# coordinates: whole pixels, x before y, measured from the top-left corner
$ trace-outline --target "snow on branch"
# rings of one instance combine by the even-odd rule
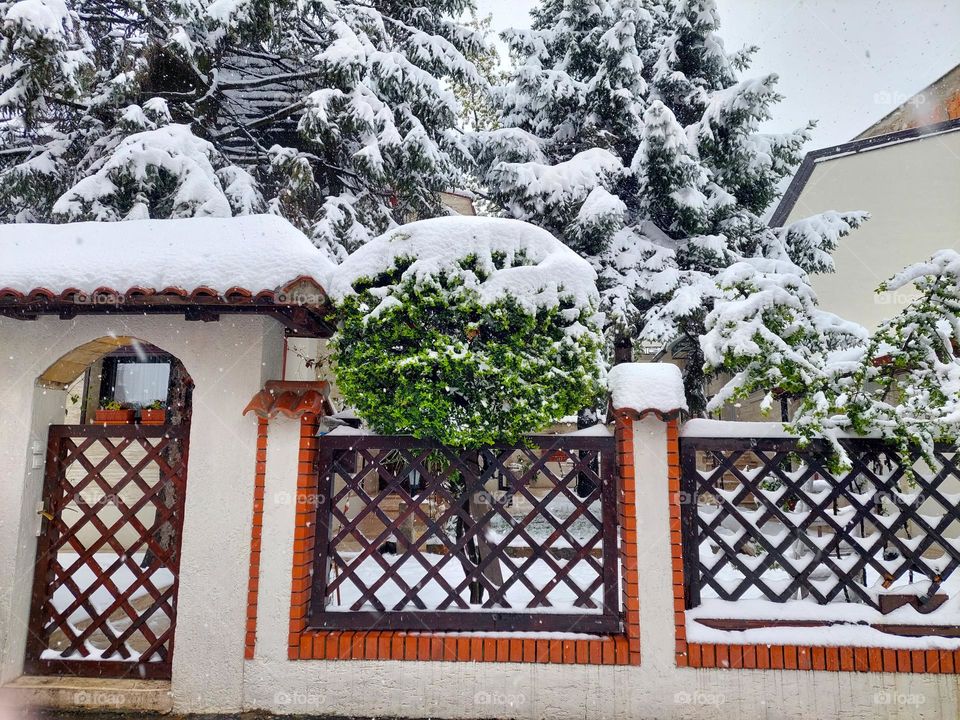
[[[235,209],[239,212],[249,211],[259,206],[260,200],[253,178],[241,169],[227,166],[211,143],[193,134],[187,125],[173,124],[134,134],[123,139],[94,173],[83,178],[59,198],[53,206],[54,215],[66,220],[83,220],[112,221],[150,218],[160,210],[163,216],[177,218],[200,216],[230,217]]]
[[[500,192],[516,193],[519,208],[528,207],[531,216],[544,214],[561,205],[583,202],[594,189],[609,183],[625,171],[619,158],[609,151],[599,148],[591,148],[576,155],[566,161],[550,165],[532,162],[524,163],[513,163],[503,162],[496,165],[490,171],[490,182],[498,184]],[[523,218],[523,213],[519,212],[515,216]]]
[[[569,299],[578,308],[595,308],[600,304],[595,282],[596,274],[587,262],[544,230],[520,221],[485,217],[446,217],[410,223],[375,238],[349,256],[339,267],[329,289],[331,296],[340,299],[357,292],[357,288],[389,275],[396,268],[403,268],[389,286],[399,285],[409,279],[420,285],[442,275],[448,283],[455,282],[477,293],[482,303],[495,303],[508,294],[529,312],[562,307]],[[377,313],[379,308],[371,308],[370,313]]]
[[[857,228],[870,217],[869,213],[862,211],[845,212],[828,211],[802,219],[780,229],[779,233],[791,259],[809,273],[829,273],[835,270],[832,254],[839,244],[839,240]]]

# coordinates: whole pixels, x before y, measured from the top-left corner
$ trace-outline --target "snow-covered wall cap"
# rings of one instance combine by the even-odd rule
[[[188,291],[203,287],[222,293],[232,288],[242,288],[252,293],[278,290],[299,277],[310,277],[323,287],[333,273],[334,266],[308,238],[285,219],[272,215],[254,215],[229,218],[202,218],[56,224],[0,224],[0,287],[26,293],[42,288],[58,294],[70,288],[87,294],[106,287],[122,294],[135,287],[159,291],[168,288],[181,288]]]
[[[339,300],[354,293],[354,283],[364,278],[373,278],[391,269],[398,258],[413,258],[414,262],[403,273],[402,278],[420,280],[442,272],[462,277],[465,286],[477,289],[482,302],[494,302],[508,292],[527,309],[558,306],[561,297],[572,296],[579,307],[600,305],[595,272],[590,264],[547,231],[522,221],[498,218],[458,216],[417,221],[386,232],[355,251],[339,266],[327,290],[333,298]],[[486,277],[482,280],[471,271],[462,269],[460,262],[470,255],[475,256]],[[525,264],[511,267],[513,259],[520,250],[526,254]],[[492,260],[495,253],[506,256],[505,267],[497,268]]]
[[[614,411],[629,410],[641,414],[648,412],[656,412],[664,415],[688,409],[685,396],[682,375],[678,366],[667,363],[623,363],[613,367],[608,374],[608,385],[611,395],[611,401]]]

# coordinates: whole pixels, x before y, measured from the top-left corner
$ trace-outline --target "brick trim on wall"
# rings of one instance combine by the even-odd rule
[[[623,571],[622,595],[625,618],[624,633],[599,639],[558,639],[519,637],[464,636],[439,633],[400,631],[319,631],[307,629],[307,622],[314,548],[315,506],[308,501],[318,495],[314,465],[318,441],[316,437],[317,417],[305,414],[301,419],[294,548],[292,570],[293,575],[287,657],[291,660],[325,659],[338,660],[407,660],[634,665],[640,664],[639,609],[636,530],[635,479],[632,419],[619,416],[616,421],[616,449],[621,493],[619,507]]]
[[[254,493],[250,551],[246,624],[244,659],[253,659],[255,654],[257,617],[257,608],[262,535],[264,494],[265,490],[266,459],[268,436],[268,422],[266,418],[259,418],[258,423],[254,485]]]
[[[615,419],[615,432],[617,459],[616,463],[620,485],[619,508],[619,518],[621,541],[622,605],[625,614],[624,633],[628,642],[629,664],[639,665],[641,653],[640,646],[639,592],[636,496],[636,473],[634,453],[634,434],[633,419],[624,415],[617,415]]]
[[[670,514],[670,534],[674,598],[676,639],[676,664],[680,667],[709,668],[815,670],[867,672],[950,673],[960,671],[960,650],[903,650],[872,647],[805,646],[792,645],[692,643],[686,640],[683,554],[680,524],[681,495],[680,484],[679,422],[674,418],[667,423],[667,447]]]

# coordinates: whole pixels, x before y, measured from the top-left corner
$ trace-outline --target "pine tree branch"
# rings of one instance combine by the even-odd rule
[[[50,103],[62,105],[84,112],[88,112],[90,110],[90,106],[74,101],[59,97],[44,95],[44,101]]]
[[[0,156],[17,155],[30,155],[37,152],[41,152],[45,149],[43,146],[31,145],[29,146],[12,147],[4,148],[0,148]]]
[[[265,116],[251,123],[244,123],[226,131],[214,135],[215,138],[221,141],[245,132],[269,125],[272,123],[290,116],[306,106],[306,102],[302,99],[275,112]]]
[[[267,85],[312,78],[320,75],[322,71],[318,69],[312,70],[280,74],[239,81],[220,81],[219,88],[223,90],[242,89],[261,87]]]

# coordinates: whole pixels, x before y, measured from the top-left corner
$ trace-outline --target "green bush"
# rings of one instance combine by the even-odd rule
[[[456,272],[439,272],[426,278],[403,275],[414,260],[400,256],[387,273],[353,282],[353,293],[342,298],[337,309],[339,329],[333,345],[337,383],[345,398],[375,431],[386,434],[409,434],[459,448],[477,448],[497,443],[516,443],[526,433],[539,430],[566,415],[595,404],[603,392],[601,382],[600,339],[592,305],[578,307],[574,295],[559,293],[557,305],[533,307],[506,291],[495,298],[485,297],[464,277],[486,280],[487,274],[474,255],[466,255]],[[521,252],[509,260],[502,256],[492,258],[497,265],[532,264]]]

